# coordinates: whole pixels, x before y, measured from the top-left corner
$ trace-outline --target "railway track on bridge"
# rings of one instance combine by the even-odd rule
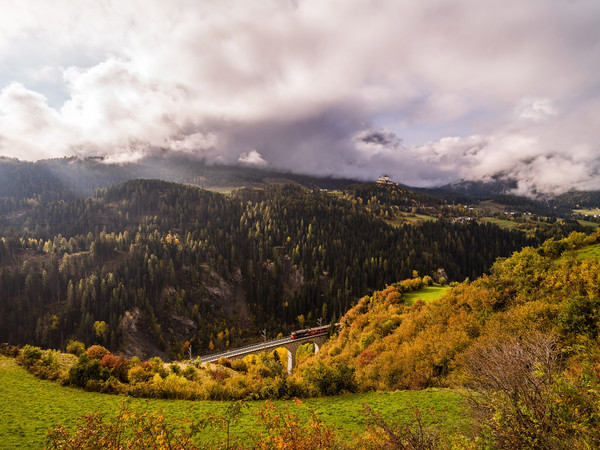
[[[280,347],[288,349],[288,374],[295,365],[295,354],[298,347],[304,342],[311,342],[315,344],[315,354],[319,348],[328,338],[328,326],[319,327],[292,332],[290,336],[282,338],[240,347],[222,352],[200,356],[202,362],[212,363],[216,362],[221,358],[234,359],[238,359],[251,354],[258,354],[265,351],[273,350]],[[338,329],[340,324],[335,324]]]
[[[201,356],[200,357],[202,362],[216,362],[222,357],[229,358],[242,357],[249,354],[254,354],[280,347],[285,347],[291,344],[306,341],[314,341],[317,336],[304,336],[293,339],[291,337],[287,337],[250,345],[233,349],[223,352]]]

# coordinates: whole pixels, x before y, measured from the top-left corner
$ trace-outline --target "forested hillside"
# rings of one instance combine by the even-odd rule
[[[89,344],[97,342],[116,350],[142,351],[144,357],[156,353],[176,358],[190,341],[195,354],[228,347],[258,335],[258,331],[267,328],[271,336],[305,324],[338,319],[358,298],[391,282],[411,276],[413,270],[432,275],[441,267],[451,281],[481,275],[498,256],[506,256],[527,243],[522,233],[505,230],[491,224],[435,222],[393,228],[356,200],[289,185],[277,185],[261,190],[245,188],[226,196],[189,186],[167,182],[138,180],[101,190],[94,197],[56,200],[30,198],[24,201],[8,201],[1,217],[0,264],[0,341],[62,348],[71,337]]]
[[[200,359],[167,365],[158,357],[145,361],[117,356],[97,344],[86,349],[81,342],[71,341],[66,354],[27,345],[22,349],[4,344],[0,348],[1,353],[15,358],[35,375],[94,391],[120,393],[132,396],[214,400],[233,399],[284,398],[331,395],[347,392],[457,387],[470,407],[474,428],[440,438],[438,427],[422,421],[423,413],[416,410],[412,427],[388,426],[379,418],[389,440],[400,435],[415,437],[436,436],[437,444],[465,442],[468,433],[476,442],[475,448],[597,448],[600,443],[600,355],[598,322],[600,282],[600,232],[590,236],[574,233],[562,240],[551,239],[538,248],[528,247],[494,263],[490,274],[470,282],[456,283],[441,297],[418,299],[421,292],[444,289],[432,285],[431,277],[414,277],[394,284],[363,298],[342,317],[339,333],[331,326],[332,337],[314,356],[307,346],[298,351],[299,365],[290,377],[285,371],[285,350],[248,356],[241,360],[220,359],[216,364],[202,364]]]
[[[491,274],[472,281],[458,284],[439,300],[408,302],[406,294],[420,288],[426,280],[418,278],[397,283],[362,299],[341,320],[341,331],[298,370],[298,378],[309,382],[322,393],[331,393],[343,388],[362,391],[379,390],[416,389],[444,386],[467,388],[469,402],[480,423],[480,435],[492,440],[495,448],[598,448],[600,425],[600,347],[598,343],[600,303],[600,232],[590,236],[575,232],[563,240],[550,239],[538,248],[527,247],[507,259],[500,259],[492,267]]]
[[[554,335],[563,350],[563,363],[579,374],[585,368],[597,370],[599,324],[600,260],[598,251],[599,233],[589,236],[577,232],[565,239],[548,241],[538,248],[527,247],[506,259],[500,259],[492,266],[491,274],[472,281],[458,284],[442,298],[428,303],[418,299],[414,304],[407,303],[405,294],[421,287],[424,281],[419,278],[392,284],[383,290],[362,298],[342,319],[342,329],[335,339],[329,341],[310,363],[334,367],[346,363],[355,373],[358,388],[363,390],[380,389],[412,389],[451,384],[458,379],[456,370],[469,352],[477,347],[519,336],[524,337],[538,332]]]

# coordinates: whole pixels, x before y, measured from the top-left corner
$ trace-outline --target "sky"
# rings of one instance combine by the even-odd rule
[[[600,0],[319,0],[5,0],[0,3],[0,155],[30,160],[67,156],[105,155],[108,161],[126,162],[157,151],[185,152],[211,163],[236,164],[313,174],[370,179],[386,174],[395,181],[414,186],[436,186],[461,180],[516,179],[515,194],[558,193],[570,190],[600,189]]]

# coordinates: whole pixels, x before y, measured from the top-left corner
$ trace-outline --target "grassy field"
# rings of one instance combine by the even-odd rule
[[[579,209],[573,210],[573,213],[578,214],[589,216],[591,216],[600,215],[600,210],[593,208],[595,209]]]
[[[485,211],[492,213],[501,213],[506,210],[505,206],[497,203],[492,200],[485,200],[487,201],[482,201],[478,204],[474,205],[474,208],[485,213]]]
[[[239,186],[211,186],[203,188],[209,191],[226,195],[228,195],[232,193],[232,191],[239,188]]]
[[[578,259],[595,258],[600,258],[600,244],[596,244],[598,245],[593,245],[585,247],[580,250],[576,252],[576,256]]]
[[[402,226],[406,222],[413,224],[420,223],[426,221],[436,221],[439,219],[436,217],[421,214],[417,214],[405,215],[398,214],[394,219],[385,221],[393,226],[398,227]]]
[[[403,294],[407,304],[412,305],[416,300],[421,299],[427,302],[441,298],[447,291],[450,287],[440,286],[429,286],[413,292]]]
[[[508,220],[495,218],[491,217],[484,217],[479,220],[482,222],[486,222],[495,224],[503,228],[511,229],[516,227],[520,223]]]
[[[74,425],[77,418],[87,413],[97,411],[114,418],[125,397],[91,393],[76,389],[63,387],[56,383],[35,378],[12,360],[0,356],[0,449],[44,448],[46,430],[60,423],[69,426]],[[469,425],[470,421],[463,399],[459,393],[449,390],[434,390],[360,394],[312,399],[307,399],[301,407],[292,402],[277,401],[276,404],[285,404],[292,410],[300,409],[303,414],[307,414],[304,407],[309,406],[324,421],[343,430],[348,439],[365,428],[359,411],[364,403],[388,417],[411,416],[415,406],[424,411],[433,408],[439,412],[444,411],[442,428],[449,432],[460,430]],[[223,413],[228,402],[128,399],[132,407],[152,411],[160,409],[168,416],[181,416],[200,418],[208,412]],[[255,425],[255,414],[264,402],[249,402],[250,406],[235,428],[239,433]]]

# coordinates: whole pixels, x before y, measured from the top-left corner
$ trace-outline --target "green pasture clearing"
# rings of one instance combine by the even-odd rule
[[[513,221],[491,217],[484,217],[480,219],[478,219],[482,222],[492,223],[497,225],[503,228],[511,229],[514,228],[519,225],[519,223]]]
[[[403,225],[403,224],[407,222],[412,224],[416,223],[420,223],[426,221],[436,221],[439,219],[436,217],[420,214],[411,214],[409,215],[398,215],[393,219],[387,220],[385,221],[395,227],[399,227]]]
[[[152,411],[160,409],[168,416],[199,418],[208,413],[224,413],[229,402],[168,400],[126,399],[121,396],[92,393],[77,389],[64,387],[54,382],[38,379],[16,364],[14,360],[0,356],[0,449],[38,449],[44,447],[46,431],[59,423],[72,427],[78,417],[97,411],[114,418],[122,402],[128,401],[132,408]],[[363,404],[367,404],[387,417],[412,416],[415,406],[424,412],[432,408],[439,412],[433,416],[433,421],[442,418],[442,428],[450,433],[462,430],[472,423],[462,396],[456,391],[441,389],[433,389],[422,391],[407,391],[346,395],[322,398],[306,399],[301,407],[290,401],[276,401],[276,405],[284,405],[302,415],[307,415],[306,406],[312,409],[326,423],[344,431],[344,435],[351,439],[354,434],[364,430],[364,421],[359,412]],[[264,402],[254,400],[234,428],[235,432],[242,433],[255,425],[256,413]]]
[[[593,245],[585,247],[576,252],[575,251],[575,256],[579,259],[596,258],[600,258],[600,244],[595,244],[597,245]]]
[[[595,208],[591,209],[579,209],[573,210],[573,213],[582,215],[591,216],[600,215],[600,210],[599,210]]]
[[[404,298],[407,304],[411,305],[419,299],[423,299],[426,303],[441,298],[447,291],[450,287],[442,286],[428,286],[413,292],[411,292],[404,294]]]
[[[599,223],[588,221],[580,220],[578,221],[580,225],[588,227],[598,228],[600,225]]]
[[[437,221],[438,219],[439,218],[427,215],[419,214],[415,214],[415,217],[418,219],[425,221]]]
[[[506,210],[505,206],[497,203],[492,200],[484,200],[486,201],[482,201],[477,204],[473,205],[474,209],[480,211],[489,211],[489,213],[493,213],[497,212],[500,213]]]
[[[401,226],[408,221],[412,223],[416,223],[417,220],[415,219],[411,221],[410,221],[406,218],[402,216],[398,216],[393,219],[387,219],[386,222],[392,226],[397,228]]]
[[[225,195],[229,195],[230,194],[236,189],[240,188],[240,186],[210,186],[202,188],[209,191]]]

